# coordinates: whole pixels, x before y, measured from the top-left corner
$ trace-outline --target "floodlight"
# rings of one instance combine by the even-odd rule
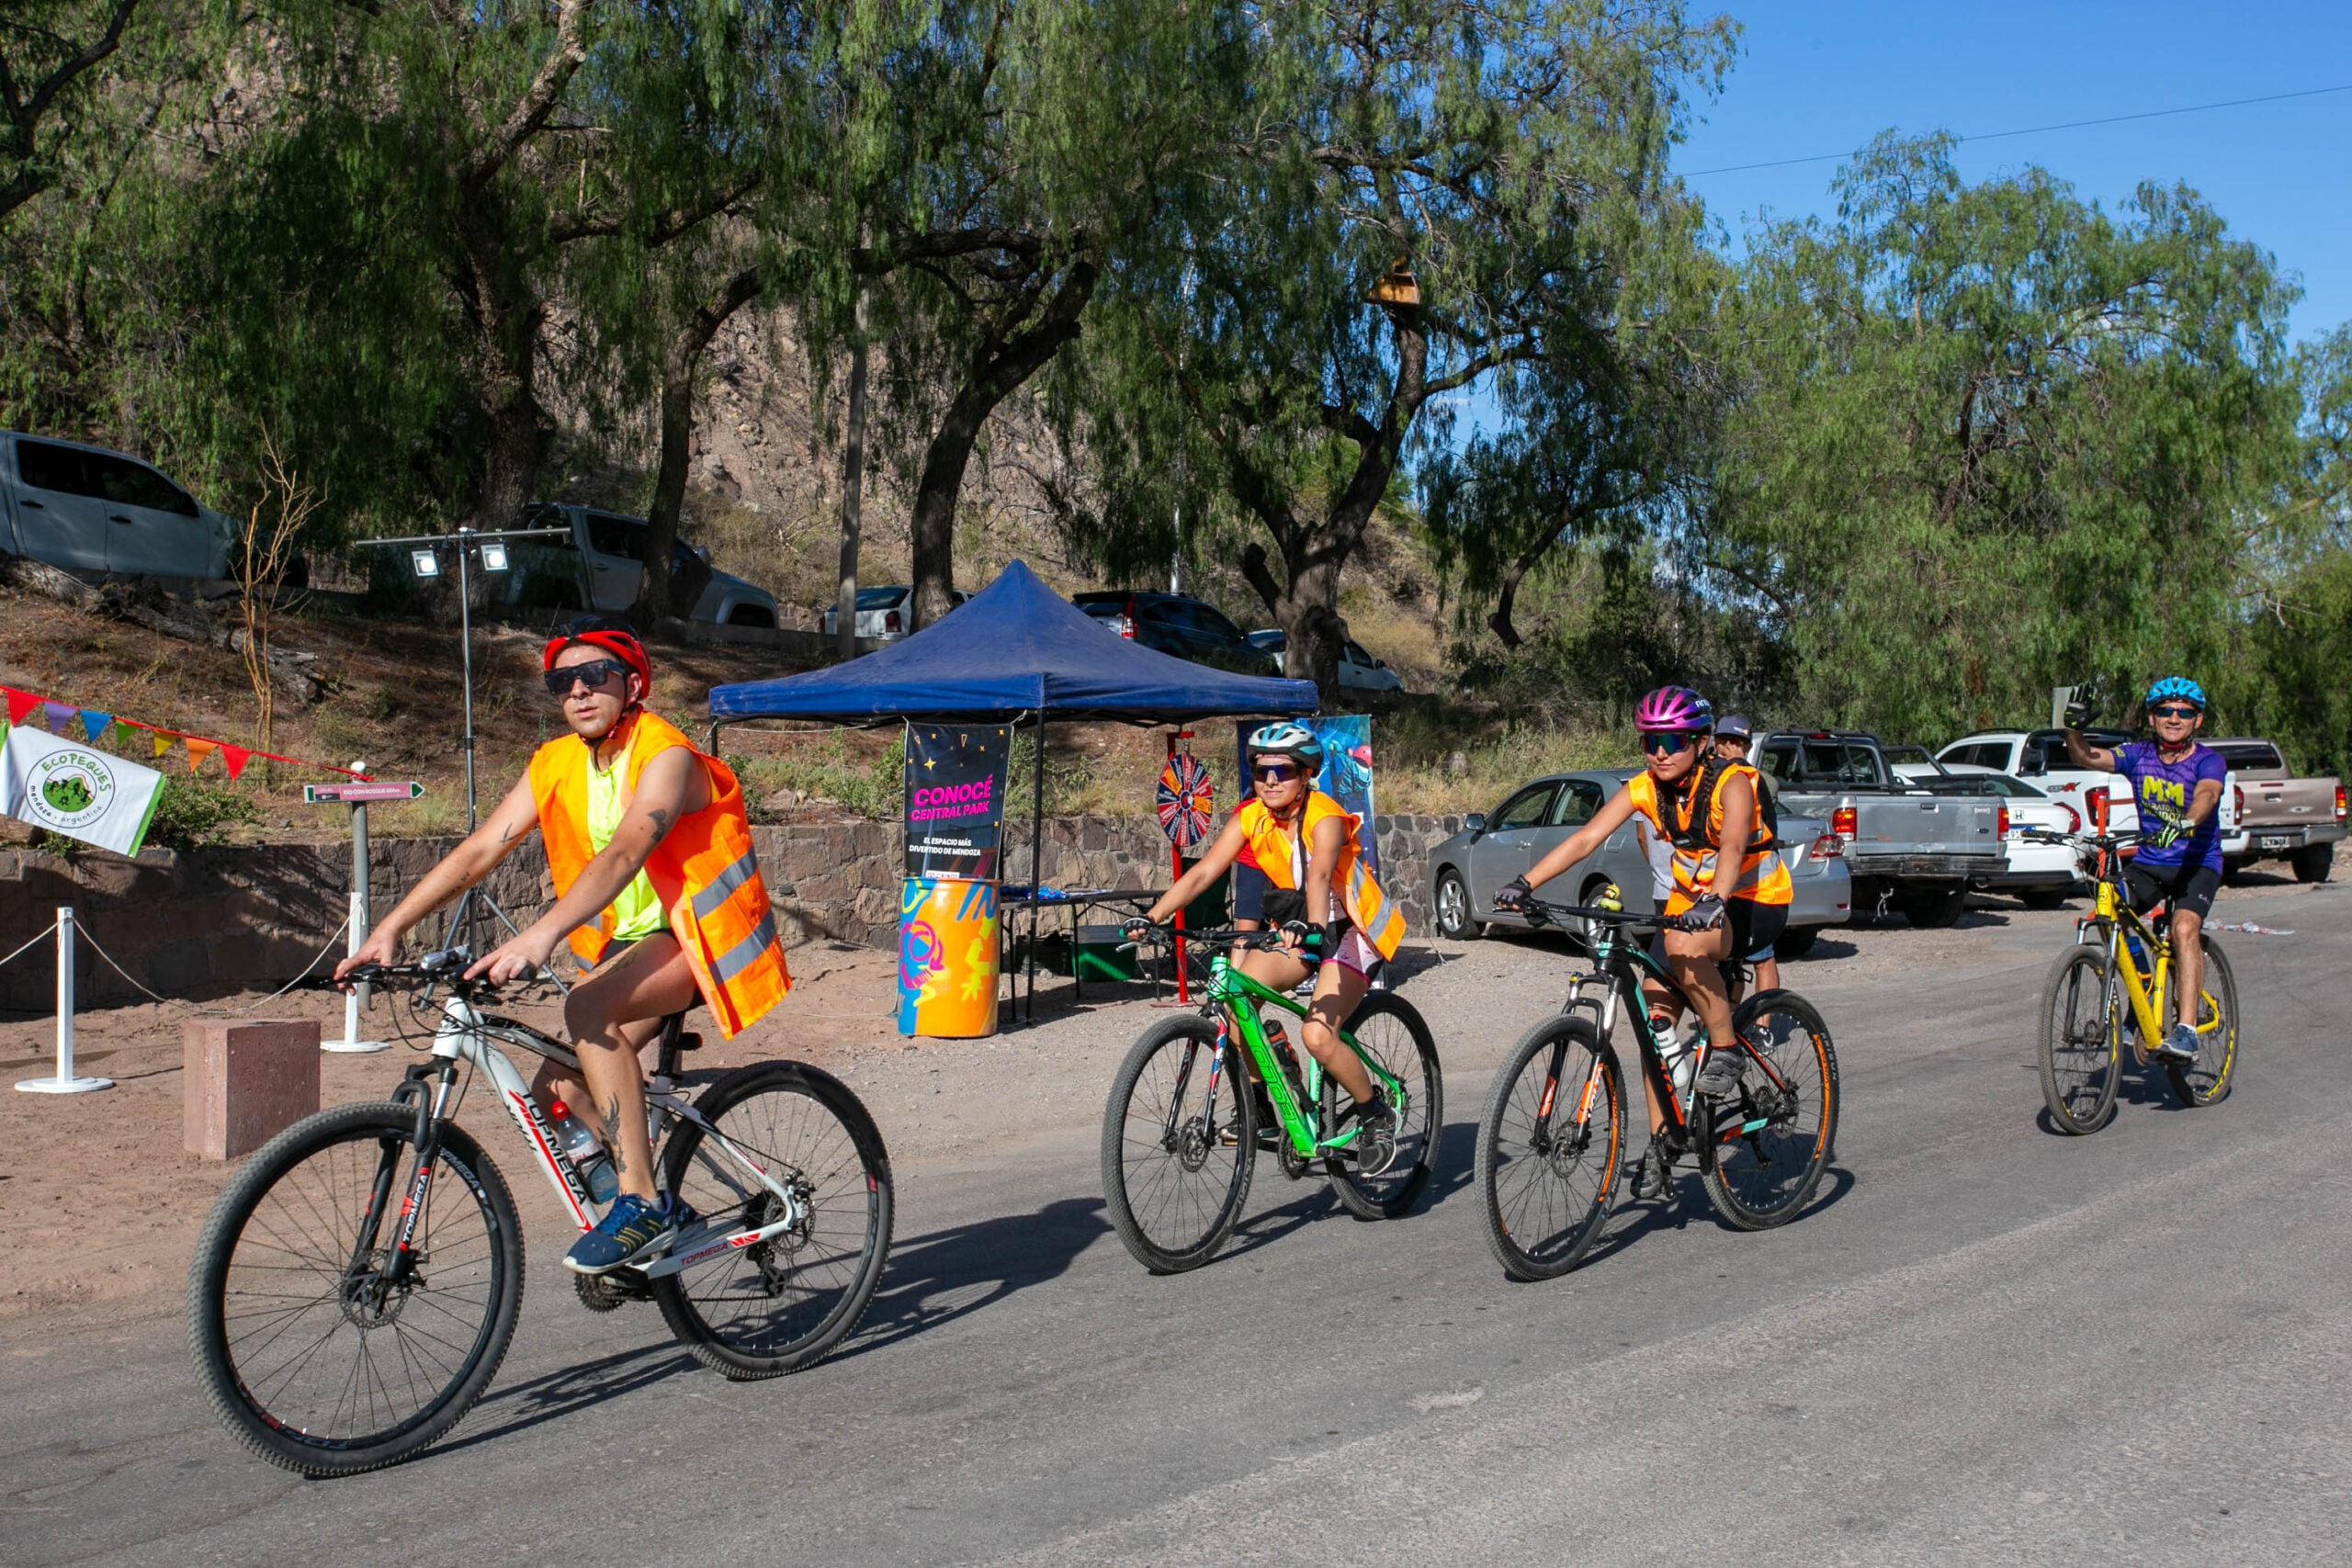
[[[481,565],[484,570],[490,572],[501,572],[508,570],[509,561],[506,546],[503,541],[488,541],[480,546]]]
[[[429,548],[412,550],[411,557],[413,570],[417,577],[426,579],[435,578],[440,574],[440,569],[436,553]]]

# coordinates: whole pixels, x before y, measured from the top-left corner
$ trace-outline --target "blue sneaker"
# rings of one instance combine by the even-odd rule
[[[676,1195],[666,1195],[659,1206],[627,1193],[616,1200],[599,1224],[573,1245],[563,1260],[566,1268],[583,1275],[599,1275],[651,1258],[668,1248],[684,1226],[695,1223],[698,1216]]]
[[[2174,1059],[2194,1062],[2199,1055],[2199,1042],[2196,1032],[2187,1024],[2177,1024],[2159,1047],[2159,1054]]]

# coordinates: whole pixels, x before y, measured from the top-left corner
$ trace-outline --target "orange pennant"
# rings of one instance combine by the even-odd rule
[[[184,738],[188,758],[188,767],[191,773],[196,773],[203,761],[216,750],[219,743],[191,736]]]

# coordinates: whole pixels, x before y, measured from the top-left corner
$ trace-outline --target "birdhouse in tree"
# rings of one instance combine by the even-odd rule
[[[1421,301],[1419,285],[1406,258],[1400,256],[1373,285],[1366,297],[1367,302],[1385,307],[1409,309],[1418,307]]]

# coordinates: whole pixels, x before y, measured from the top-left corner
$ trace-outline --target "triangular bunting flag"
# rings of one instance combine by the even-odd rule
[[[119,746],[129,746],[136,739],[137,728],[128,720],[117,719],[114,726],[115,731],[114,743]]]
[[[196,773],[203,761],[216,750],[219,743],[191,736],[184,738],[188,758],[188,767],[191,773]]]
[[[12,725],[21,722],[42,701],[37,694],[8,688],[0,688],[5,693],[8,723]]]
[[[237,780],[252,753],[246,749],[223,742],[220,748],[231,781]]]
[[[44,711],[44,723],[51,734],[62,738],[67,735],[78,716],[78,711],[67,704],[46,701],[42,705]]]
[[[160,759],[168,752],[175,738],[169,733],[158,730],[152,732],[153,755]]]
[[[113,723],[113,715],[84,709],[79,711],[86,738],[94,744],[102,741],[107,729]]]

